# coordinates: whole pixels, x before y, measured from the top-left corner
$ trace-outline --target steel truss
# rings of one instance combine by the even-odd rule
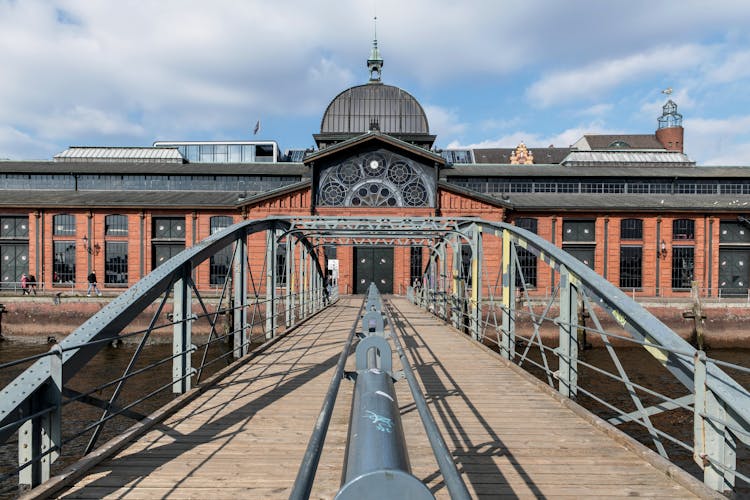
[[[624,293],[572,256],[530,232],[508,224],[483,221],[464,221],[459,223],[457,232],[446,236],[434,246],[423,282],[416,288],[410,287],[408,294],[413,301],[467,333],[476,340],[495,347],[504,357],[530,369],[566,397],[591,401],[612,415],[609,421],[614,425],[636,423],[646,430],[658,452],[668,459],[668,449],[689,452],[704,473],[704,483],[719,491],[732,491],[737,476],[747,482],[748,478],[736,469],[737,443],[750,444],[750,393],[719,368],[720,362],[708,359]],[[650,381],[650,387],[634,382],[633,375],[626,372],[615,347],[626,342],[641,346],[663,366],[688,392],[680,395],[662,394],[659,382]],[[676,410],[693,415],[693,443],[685,443],[667,433],[653,422],[660,413]],[[612,379],[622,383],[631,405],[619,409],[606,394],[597,394],[581,376],[582,372]],[[597,338],[610,356],[615,372],[590,364],[580,355],[588,341]],[[550,293],[545,294],[528,282],[520,256],[521,252],[534,254],[534,275],[542,274],[544,264],[549,270]],[[501,266],[493,267],[483,260],[483,254],[491,253]],[[546,329],[548,338],[553,327],[557,333],[555,342],[543,341],[542,329]],[[460,248],[468,243],[471,253],[468,263]],[[746,368],[730,366],[748,372]]]
[[[19,487],[33,487],[49,479],[54,461],[58,458],[63,447],[73,439],[89,434],[85,454],[93,450],[105,424],[118,416],[140,419],[145,417],[133,408],[155,394],[166,390],[182,395],[200,383],[206,369],[217,363],[244,357],[255,346],[276,336],[323,308],[328,302],[324,293],[325,276],[318,258],[316,246],[302,235],[289,233],[290,225],[283,217],[238,223],[211,236],[167,261],[107,305],[47,353],[4,365],[0,369],[34,361],[21,375],[0,390],[0,443],[5,443],[17,432],[19,465],[11,472],[0,476],[0,484],[17,472]],[[123,374],[82,392],[69,388],[68,383],[100,351],[110,345],[128,339],[136,340],[137,346]],[[218,297],[207,297],[196,285],[194,277],[197,265],[228,247],[232,247],[232,266],[227,270]],[[171,365],[171,377],[150,393],[126,403],[119,402],[125,383],[161,365]],[[61,423],[67,412],[81,402],[102,409],[101,417],[63,440]],[[141,356],[156,331],[171,330],[173,350],[170,357],[142,367]],[[125,329],[156,300],[158,304],[145,329],[126,333]],[[195,343],[193,327],[202,323],[208,331],[206,342]],[[260,252],[250,246],[251,236],[265,233],[264,249]],[[222,344],[227,346],[224,353],[208,360],[209,350]],[[278,269],[276,255],[284,255],[284,269]],[[103,391],[108,393],[106,400],[96,396]],[[164,316],[169,302],[173,311]]]
[[[0,392],[0,442],[20,429],[20,484],[35,485],[49,477],[50,466],[61,449],[60,424],[64,400],[86,401],[103,409],[102,419],[89,426],[92,448],[101,427],[113,415],[132,410],[117,401],[122,383],[138,371],[134,364],[152,331],[166,327],[173,329],[172,377],[164,386],[181,394],[199,382],[210,343],[231,340],[230,356],[236,359],[247,355],[255,338],[269,339],[324,307],[324,274],[317,252],[322,245],[422,245],[430,248],[429,258],[417,286],[408,286],[407,296],[482,344],[492,344],[505,358],[534,371],[566,397],[592,400],[609,411],[611,424],[635,423],[645,428],[656,450],[666,457],[675,448],[687,449],[704,472],[704,481],[718,491],[732,490],[736,477],[749,481],[736,467],[737,443],[750,444],[750,394],[701,352],[695,349],[621,291],[572,256],[530,232],[508,224],[468,218],[278,217],[242,222],[216,234],[174,257],[123,293]],[[104,345],[124,336],[121,331],[155,299],[161,302],[142,338],[123,376],[109,383],[115,387],[109,401],[99,400],[86,393],[74,394],[65,385]],[[616,346],[626,341],[640,345],[686,388],[686,393],[667,396],[628,375],[619,359]],[[226,277],[214,310],[208,305],[192,278],[197,265],[231,244],[234,262]],[[654,420],[665,411],[683,411],[693,415],[693,443],[685,443],[665,433]],[[620,408],[585,385],[592,372],[621,382],[630,404]],[[614,372],[589,364],[581,353],[588,339],[598,338],[613,360]],[[210,324],[209,342],[201,346],[193,345],[192,327],[200,319]],[[550,292],[544,293],[525,275],[532,255],[535,276],[549,276]],[[265,233],[262,257],[249,244],[250,234]],[[173,317],[166,325],[159,319],[168,300],[173,302]],[[278,269],[278,255],[284,255],[284,269]],[[194,365],[199,347],[203,350],[197,369]],[[543,337],[554,331],[554,346]]]

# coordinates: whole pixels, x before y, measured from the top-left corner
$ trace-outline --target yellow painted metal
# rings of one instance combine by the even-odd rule
[[[502,286],[502,303],[506,311],[509,310],[511,304],[510,289],[510,281],[513,277],[509,276],[511,253],[511,237],[509,231],[504,231],[502,234],[502,275],[503,279]]]
[[[471,304],[473,308],[476,307],[479,301],[479,286],[477,286],[479,279],[478,275],[479,271],[479,262],[475,255],[474,257],[473,255],[471,263],[472,283]]]

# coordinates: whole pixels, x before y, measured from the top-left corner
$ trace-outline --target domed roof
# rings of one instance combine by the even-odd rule
[[[426,115],[422,107],[414,97],[407,92],[397,87],[372,81],[367,84],[352,87],[342,92],[334,98],[325,111],[321,124],[321,134],[330,133],[360,134],[375,129],[387,134],[430,134]]]

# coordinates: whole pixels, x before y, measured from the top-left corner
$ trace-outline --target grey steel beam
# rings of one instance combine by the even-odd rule
[[[192,341],[192,325],[193,319],[190,280],[192,269],[188,261],[182,268],[181,275],[174,284],[173,317],[173,356],[172,377],[173,381],[172,392],[178,394],[183,394],[191,389],[191,378],[193,374],[191,359],[194,348]]]
[[[265,335],[266,339],[271,339],[275,337],[276,315],[276,276],[277,272],[276,267],[276,243],[275,226],[274,226],[266,232],[266,256],[265,299]]]
[[[233,284],[234,288],[233,301],[233,358],[238,359],[248,353],[247,298],[248,294],[247,271],[248,262],[247,245],[247,236],[243,233],[235,242],[236,247],[234,255],[233,266]]]
[[[693,387],[693,367],[692,356],[696,350],[650,313],[620,290],[577,259],[537,235],[515,226],[505,223],[484,221],[480,223],[487,228],[494,228],[496,236],[502,236],[502,231],[508,231],[514,240],[523,241],[529,250],[556,270],[563,266],[575,277],[588,295],[597,299],[596,303],[607,311],[617,323],[636,340],[664,347],[664,351],[653,349],[647,350],[684,385],[692,391]],[[739,422],[744,422],[744,428],[750,430],[750,393],[741,386],[718,367],[712,364],[708,368],[708,385],[720,399],[727,404],[732,417]],[[465,222],[463,226],[469,226],[470,222]]]
[[[573,398],[577,395],[578,368],[577,363],[578,356],[577,333],[577,317],[578,291],[576,287],[575,278],[563,266],[560,270],[560,314],[558,319],[559,331],[559,345],[557,349],[559,367],[558,372],[559,386],[558,390],[564,397]]]
[[[480,225],[472,224],[471,229],[471,247],[472,253],[470,273],[471,273],[471,283],[472,287],[471,294],[469,315],[471,336],[476,340],[482,340],[482,275],[481,271],[482,259],[482,229]]]
[[[516,307],[516,250],[508,232],[504,231],[502,235],[502,311],[500,349],[500,354],[507,359],[511,360],[515,360],[515,349],[516,335],[515,337]]]
[[[465,282],[462,275],[461,258],[461,246],[457,238],[451,238],[452,250],[452,265],[451,269],[452,281],[452,296],[451,314],[452,326],[457,329],[461,330],[464,323],[463,317],[465,294]]]
[[[292,288],[293,262],[293,245],[292,238],[288,237],[285,241],[284,250],[285,248],[285,326],[288,330],[293,324],[292,313],[293,315],[293,292]]]
[[[117,338],[120,332],[157,298],[168,290],[174,276],[187,261],[194,267],[234,241],[248,234],[268,229],[273,224],[289,229],[288,218],[274,218],[240,222],[211,236],[173,257],[122,293],[58,344],[63,349],[63,385],[79,371],[107,342],[98,342]],[[18,412],[35,393],[42,390],[50,376],[48,363],[40,359],[18,377],[23,377],[23,383],[11,383],[0,389],[0,427],[5,427],[0,433],[0,442],[4,441],[19,427],[11,424],[19,418]],[[312,245],[303,238],[303,245],[310,249]],[[322,272],[316,267],[316,272]]]
[[[308,302],[307,291],[308,287],[307,280],[307,249],[303,247],[300,250],[299,262],[300,274],[299,288],[300,306],[300,319],[306,317],[308,308]]]
[[[63,353],[57,344],[50,350],[50,355],[40,360],[48,366],[50,377],[41,390],[36,392],[24,405],[25,416],[37,415],[23,422],[19,430],[18,445],[18,458],[19,466],[27,465],[19,471],[19,485],[23,487],[35,487],[47,480],[51,477],[51,465],[61,454],[62,440],[61,421]]]

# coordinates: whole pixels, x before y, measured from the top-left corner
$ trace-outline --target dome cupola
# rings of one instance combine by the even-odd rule
[[[436,137],[430,134],[427,117],[421,105],[411,94],[397,87],[385,84],[381,82],[383,62],[376,37],[366,64],[371,75],[368,83],[351,87],[338,94],[327,107],[322,119],[320,133],[313,135],[320,149],[371,131],[376,131],[393,136],[401,140],[430,149]]]

